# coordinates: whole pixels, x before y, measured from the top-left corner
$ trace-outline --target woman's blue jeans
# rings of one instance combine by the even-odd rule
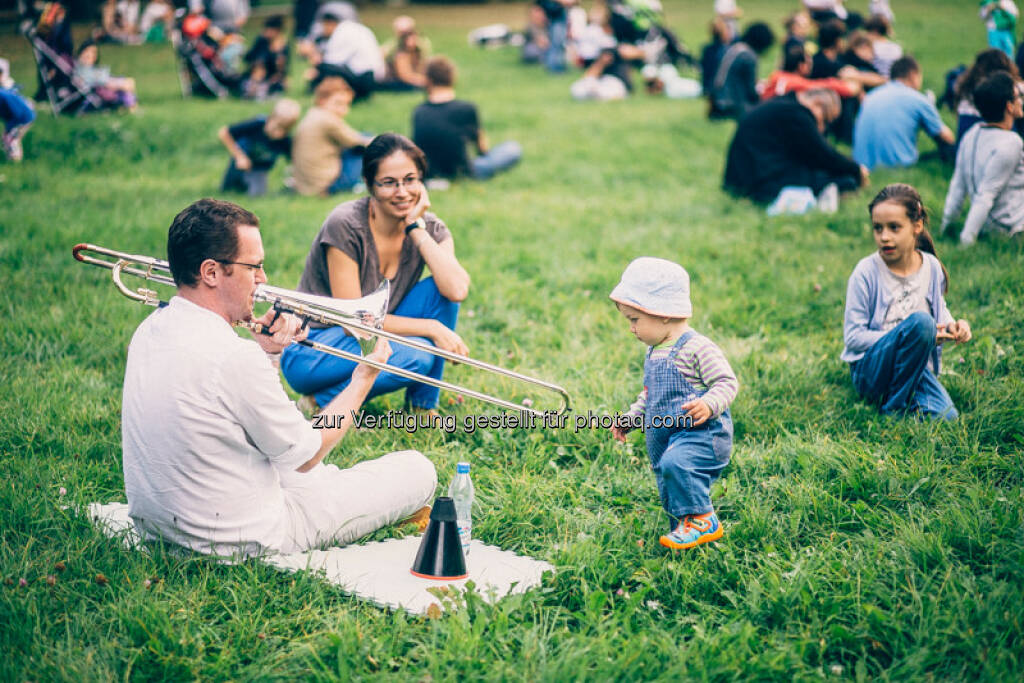
[[[320,407],[325,406],[346,387],[357,363],[293,343],[284,351],[281,358],[281,368],[288,383],[296,392],[313,395]],[[432,277],[428,277],[415,285],[405,296],[393,313],[400,316],[437,320],[450,329],[455,330],[459,304],[442,297]],[[406,402],[416,408],[432,409],[437,406],[440,390],[436,387],[417,382],[386,372],[380,372],[367,398],[406,388]],[[437,379],[442,379],[445,360],[441,357],[396,343],[392,343],[392,355],[386,363]],[[358,341],[339,327],[310,329],[308,339],[355,354],[360,354]],[[412,338],[433,345],[430,340],[419,337]]]

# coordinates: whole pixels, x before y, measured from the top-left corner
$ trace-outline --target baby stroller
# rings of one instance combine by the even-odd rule
[[[240,85],[241,77],[228,72],[219,55],[217,42],[207,33],[211,26],[210,20],[202,15],[186,14],[184,9],[179,9],[175,14],[175,26],[171,33],[171,40],[178,62],[178,74],[183,98],[192,95],[222,98],[236,92]]]
[[[666,27],[663,10],[659,0],[610,0],[608,4],[610,15],[610,24],[617,42],[632,44],[643,47],[650,55],[646,62],[656,64],[670,64],[677,66],[681,63],[692,67],[696,67],[696,61],[674,34]]]
[[[105,102],[74,74],[74,62],[72,56],[59,54],[40,34],[35,18],[26,13],[22,18],[20,29],[22,33],[30,43],[37,66],[41,87],[51,108],[51,112],[55,117],[59,114],[79,115],[86,112],[106,108]]]

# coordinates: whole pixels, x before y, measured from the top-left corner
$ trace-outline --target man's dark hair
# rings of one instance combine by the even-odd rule
[[[167,255],[172,276],[177,286],[195,286],[198,281],[200,263],[208,259],[229,261],[234,259],[238,250],[238,225],[259,226],[259,219],[252,213],[233,203],[206,198],[197,201],[182,210],[174,219],[168,232]]]
[[[836,48],[840,40],[846,33],[846,26],[841,20],[833,19],[822,24],[819,29],[818,38],[818,43],[821,50]]]
[[[320,16],[320,22],[327,22],[340,23],[340,18],[335,14],[330,12],[326,12]]]
[[[450,87],[454,85],[456,70],[454,63],[448,58],[442,55],[437,55],[428,61],[425,71],[425,75],[429,83],[436,86],[445,87]]]
[[[425,155],[419,147],[405,136],[395,133],[384,133],[374,138],[366,148],[363,157],[363,176],[366,186],[372,191],[379,166],[384,159],[398,152],[404,153],[413,161],[421,176],[425,176],[427,171],[427,163]]]
[[[285,22],[285,16],[280,14],[276,14],[268,17],[264,23],[264,28],[269,29],[283,30]]]
[[[775,38],[773,31],[768,25],[762,22],[756,22],[748,27],[742,36],[741,41],[748,45],[756,54],[761,54],[774,44]]]
[[[905,79],[916,73],[920,73],[920,67],[917,61],[912,57],[908,55],[898,59],[892,64],[890,72],[890,80],[897,80]]]
[[[802,45],[792,45],[787,50],[782,63],[782,71],[790,73],[798,73],[800,68],[807,60],[806,48]]]
[[[1006,111],[1006,105],[1014,100],[1017,94],[1014,80],[1010,73],[1005,71],[996,71],[985,78],[975,89],[973,93],[973,101],[984,121],[988,123],[996,123],[1002,121]]]

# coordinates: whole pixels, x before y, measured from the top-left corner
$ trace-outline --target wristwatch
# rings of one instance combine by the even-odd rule
[[[425,222],[421,216],[415,221],[405,226],[404,231],[406,235],[409,235],[411,231],[417,228],[425,228]]]

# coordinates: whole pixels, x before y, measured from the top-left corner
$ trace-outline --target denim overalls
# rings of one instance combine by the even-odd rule
[[[674,364],[680,349],[697,333],[691,330],[680,337],[665,358],[652,360],[653,347],[649,349],[644,368],[644,385],[648,391],[644,418],[647,449],[656,479],[663,507],[670,516],[670,527],[674,529],[681,517],[711,512],[710,486],[728,463],[732,445],[733,427],[729,410],[697,427],[686,427],[690,423],[681,406],[707,392],[694,389]],[[674,419],[675,425],[655,427],[654,422],[664,422],[666,417]]]

